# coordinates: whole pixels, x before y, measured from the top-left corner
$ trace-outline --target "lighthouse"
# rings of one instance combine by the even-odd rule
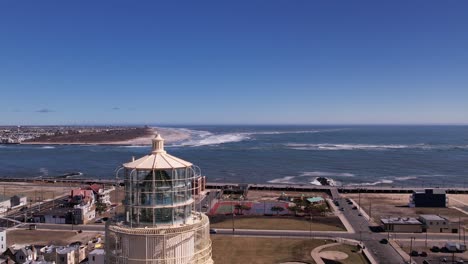
[[[209,220],[206,215],[195,210],[193,193],[195,183],[201,176],[198,168],[189,162],[168,154],[164,148],[164,139],[158,134],[152,141],[152,148],[151,153],[122,165],[122,169],[125,187],[125,197],[124,201],[125,213],[106,224],[106,263],[133,264],[172,264],[213,263],[211,256],[211,243],[209,231]]]

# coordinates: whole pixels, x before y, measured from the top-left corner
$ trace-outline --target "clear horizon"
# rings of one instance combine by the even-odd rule
[[[227,3],[216,1],[165,3],[146,1],[135,3],[128,1],[86,1],[72,2],[50,1],[0,2],[0,125],[90,125],[107,124],[120,125],[145,124],[216,125],[468,125],[468,119],[468,17],[466,13],[468,2],[394,1],[387,3],[360,1],[349,3],[330,1],[254,1]]]

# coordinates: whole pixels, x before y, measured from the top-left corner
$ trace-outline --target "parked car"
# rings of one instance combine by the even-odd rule
[[[440,248],[437,246],[433,246],[431,249],[431,251],[436,253],[440,252]]]
[[[380,243],[383,244],[388,244],[388,240],[384,238],[380,240]]]
[[[419,255],[418,251],[412,250],[414,251],[411,251],[410,255],[413,256],[419,256]]]
[[[357,210],[357,206],[353,206],[352,208],[353,210]]]
[[[421,263],[425,264],[429,264],[431,263],[427,260],[423,260],[423,262]]]
[[[429,255],[424,251],[423,250],[420,254],[421,257],[426,257]]]

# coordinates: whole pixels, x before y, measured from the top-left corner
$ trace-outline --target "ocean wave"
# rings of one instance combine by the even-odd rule
[[[401,149],[408,148],[408,145],[381,145],[359,144],[325,144],[327,143],[319,144],[305,144],[291,143],[287,143],[286,147],[297,150],[374,150],[397,149]]]
[[[393,180],[392,180],[385,179],[381,180],[373,182],[357,183],[352,183],[346,185],[348,186],[373,186],[383,184],[392,184],[393,182]]]
[[[216,145],[228,143],[244,141],[244,140],[248,140],[250,138],[248,136],[237,133],[223,134],[215,134],[209,133],[211,134],[206,134],[201,138],[194,138],[184,141],[181,142],[177,144],[172,144],[171,146],[175,147],[180,146],[192,146],[194,147],[212,145]]]
[[[57,147],[51,146],[43,146],[39,148],[43,149],[54,149]]]
[[[409,145],[401,144],[342,144],[332,144],[328,143],[312,144],[288,143],[284,145],[288,148],[298,150],[326,150],[330,151],[339,150],[375,150],[379,151],[386,150],[412,149],[433,150],[441,150],[464,149],[468,149],[468,145],[440,145],[418,144],[413,144]]]
[[[280,178],[273,179],[268,181],[268,183],[292,184],[311,184],[320,185],[316,178],[320,177],[324,177],[328,178],[333,177],[354,177],[355,175],[351,173],[342,173],[330,172],[316,171],[312,171],[310,172],[303,172],[300,174],[296,176],[287,176]],[[336,186],[337,182],[330,179],[331,180],[335,183]]]
[[[298,177],[354,177],[355,175],[351,173],[343,173],[327,172],[317,171],[313,171],[311,172],[304,172]]]
[[[395,177],[394,180],[397,181],[401,181],[414,180],[419,178],[416,176],[403,176],[401,177]]]
[[[285,177],[279,178],[267,181],[269,182],[267,183],[274,183],[289,184],[293,184],[298,183],[293,180],[298,176],[287,176]]]

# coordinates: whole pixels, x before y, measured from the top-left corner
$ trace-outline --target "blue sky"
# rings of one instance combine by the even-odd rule
[[[242,1],[0,1],[0,124],[390,124],[468,124],[468,1]]]

